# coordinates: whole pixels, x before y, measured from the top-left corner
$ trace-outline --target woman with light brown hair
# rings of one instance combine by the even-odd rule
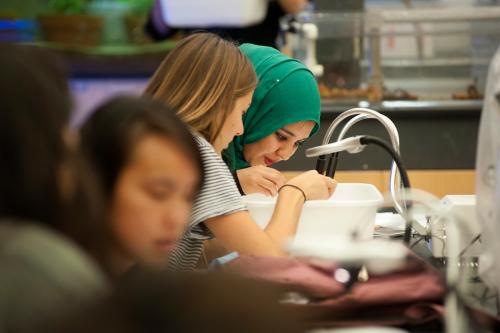
[[[226,148],[221,146],[224,141],[222,127],[226,119],[230,118],[234,102],[243,101],[245,97],[250,97],[248,103],[242,106],[246,109],[250,103],[253,92],[257,84],[257,80],[252,66],[248,60],[238,49],[234,44],[209,33],[199,33],[186,38],[179,43],[174,50],[170,52],[151,79],[144,93],[151,96],[155,99],[167,103],[171,108],[175,109],[180,117],[214,146],[217,151]],[[242,128],[236,130],[235,135],[239,135],[243,132]]]
[[[165,103],[178,112],[179,116],[192,128],[204,162],[205,174],[205,181],[201,191],[195,200],[190,222],[186,233],[171,255],[169,264],[172,269],[183,270],[193,269],[199,260],[203,246],[203,241],[215,237],[229,251],[235,251],[240,254],[270,256],[283,256],[287,254],[282,248],[284,242],[295,234],[302,207],[306,200],[327,199],[333,192],[336,182],[312,170],[294,178],[281,187],[273,216],[265,230],[260,229],[250,216],[243,203],[234,179],[221,157],[222,152],[234,138],[244,132],[242,117],[250,105],[257,81],[252,65],[235,44],[210,33],[198,33],[190,36],[180,42],[166,57],[148,84],[145,93],[154,99]]]

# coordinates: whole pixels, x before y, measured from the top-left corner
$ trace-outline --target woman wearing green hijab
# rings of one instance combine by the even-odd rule
[[[268,166],[283,160],[288,160],[302,143],[318,130],[320,118],[320,96],[314,76],[301,62],[286,56],[273,48],[249,44],[242,44],[239,49],[252,61],[259,83],[254,93],[251,105],[243,117],[244,131],[243,135],[236,137],[225,152],[224,157],[231,171],[235,172],[235,178],[240,186],[240,191],[246,194],[258,192],[274,196],[280,187],[285,183],[285,179],[281,173]]]

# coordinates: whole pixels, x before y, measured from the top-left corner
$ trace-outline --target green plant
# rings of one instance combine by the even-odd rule
[[[48,6],[51,12],[63,14],[80,14],[85,12],[87,4],[88,4],[89,0],[51,0],[48,2]]]
[[[133,14],[140,16],[146,16],[149,11],[153,5],[154,0],[117,0],[120,2],[129,4],[131,8]]]

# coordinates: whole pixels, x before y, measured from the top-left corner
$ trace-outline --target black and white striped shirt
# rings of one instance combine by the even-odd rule
[[[202,253],[204,240],[213,238],[213,236],[203,222],[210,218],[231,214],[246,209],[232,175],[224,162],[221,158],[215,151],[211,144],[199,135],[195,134],[194,136],[199,148],[200,153],[204,163],[205,179],[204,183],[200,192],[195,200],[189,224],[185,234],[169,257],[169,269],[179,271],[191,270],[194,269]]]

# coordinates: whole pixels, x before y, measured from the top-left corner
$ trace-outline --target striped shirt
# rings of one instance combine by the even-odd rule
[[[204,164],[205,179],[201,190],[194,202],[189,224],[185,234],[178,243],[175,250],[170,254],[168,266],[170,270],[182,271],[194,269],[203,251],[203,241],[214,237],[203,222],[210,218],[231,214],[246,209],[234,180],[227,166],[221,158],[215,151],[211,144],[198,134],[194,135]]]

